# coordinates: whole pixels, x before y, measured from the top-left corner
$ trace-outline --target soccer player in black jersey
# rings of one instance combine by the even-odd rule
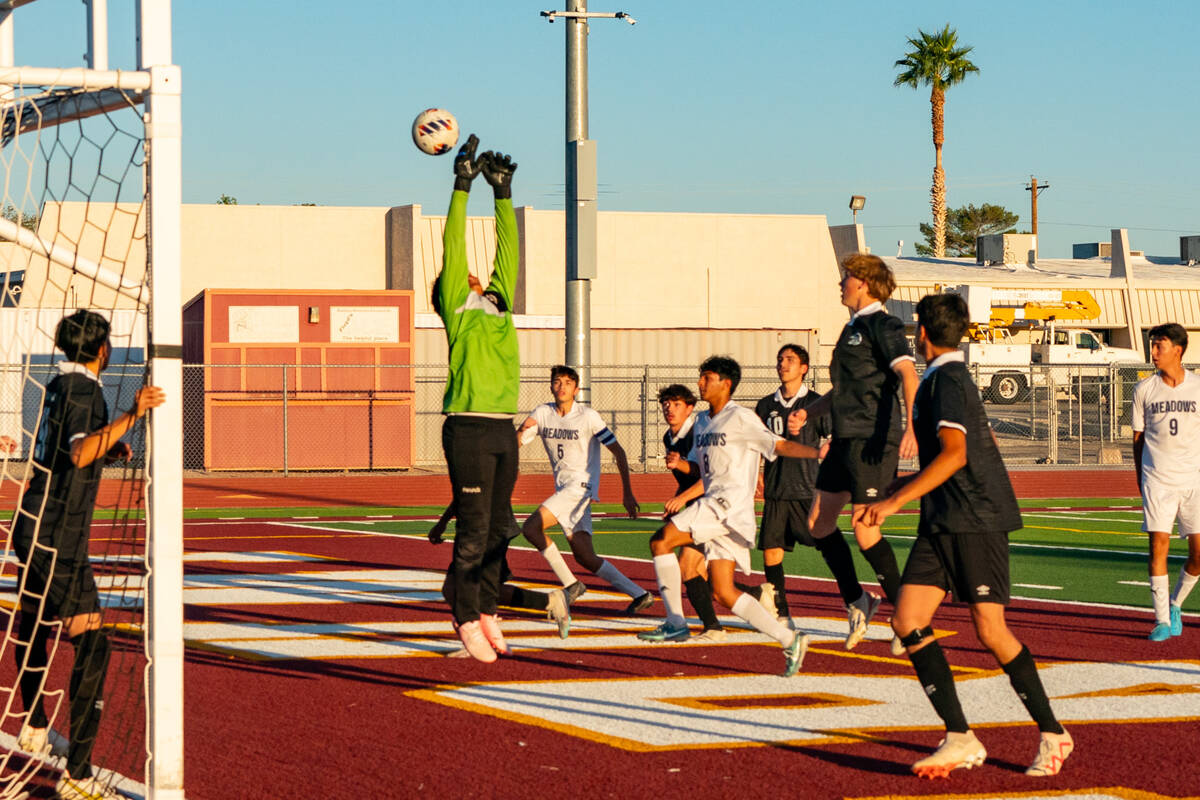
[[[846,569],[845,554],[820,543],[825,537],[842,536],[837,526],[839,515],[848,502],[857,510],[884,497],[884,490],[895,477],[899,459],[915,457],[917,449],[912,427],[912,405],[918,381],[902,321],[886,312],[882,305],[896,288],[893,274],[878,256],[855,253],[842,261],[841,301],[853,314],[840,335],[833,353],[830,370],[832,389],[807,409],[800,409],[789,416],[789,432],[797,432],[809,414],[832,413],[833,442],[820,467],[816,483],[818,491],[809,520],[810,530],[836,577]],[[892,548],[876,526],[854,523],[854,535],[862,553],[872,567],[889,602],[896,604],[900,573]],[[844,646],[850,650],[864,637],[869,622],[881,603],[879,598],[865,591],[848,605],[849,632]],[[897,389],[902,389],[908,424],[901,428]],[[893,652],[900,654],[899,644],[893,641]]]
[[[819,463],[815,460],[780,457],[765,465],[762,475],[764,506],[758,544],[764,555],[765,576],[772,588],[778,616],[790,618],[782,563],[785,550],[792,551],[796,543],[818,547],[834,574],[847,607],[864,595],[843,536],[830,536],[814,540],[809,529],[809,520]],[[808,389],[805,380],[809,370],[809,356],[805,348],[795,344],[784,344],[777,353],[777,371],[781,388],[759,400],[754,411],[771,431],[788,439],[815,448],[822,448],[821,442],[832,433],[829,415],[809,416],[804,426],[795,434],[787,432],[787,418],[794,411],[814,405],[821,397]]]
[[[697,399],[690,389],[680,383],[662,387],[657,396],[668,430],[663,437],[667,467],[672,473],[677,483],[676,494],[680,494],[700,480],[700,472],[687,459],[693,445],[694,409]],[[727,636],[714,610],[706,560],[702,549],[692,543],[679,548],[679,559],[684,588],[690,602],[704,626],[703,632],[695,637],[693,641],[721,642]]]
[[[99,727],[110,650],[109,635],[103,628],[99,595],[89,560],[89,533],[103,464],[130,458],[131,448],[120,440],[148,410],[165,402],[161,388],[146,385],[136,392],[133,407],[110,423],[99,374],[108,366],[111,350],[108,320],[95,312],[80,310],[58,322],[54,343],[67,357],[59,366],[59,374],[48,384],[34,447],[32,473],[14,522],[12,540],[18,560],[19,620],[15,653],[22,699],[29,716],[17,742],[22,749],[44,756],[50,752],[53,737],[40,693],[48,671],[47,650],[57,619],[75,649],[70,681],[70,731],[66,769],[56,785],[59,798],[116,798],[121,795],[93,775],[91,756]]]
[[[855,519],[876,526],[909,502],[921,498],[919,534],[906,564],[892,627],[908,652],[920,682],[948,731],[935,753],[913,764],[913,771],[924,777],[946,777],[952,769],[982,765],[987,752],[966,723],[949,666],[930,625],[935,612],[948,593],[968,604],[978,638],[993,654],[1042,734],[1037,754],[1026,775],[1056,775],[1073,748],[1072,739],[1055,718],[1029,650],[1018,641],[1006,625],[1004,612],[1010,596],[1008,533],[1022,527],[1020,513],[1008,475],[988,425],[987,417],[958,345],[967,329],[969,316],[965,301],[958,294],[927,295],[917,304],[918,346],[927,364],[914,405],[914,424],[919,447],[920,472],[894,482],[885,500],[855,510]]]

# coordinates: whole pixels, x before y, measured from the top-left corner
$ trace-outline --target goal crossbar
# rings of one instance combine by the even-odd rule
[[[139,105],[144,101],[144,92],[108,88],[97,90],[70,89],[35,98],[24,98],[8,102],[0,101],[0,145],[7,145],[15,136],[45,127],[83,119],[127,107]]]

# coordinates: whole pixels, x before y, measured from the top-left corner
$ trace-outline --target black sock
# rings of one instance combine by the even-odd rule
[[[748,585],[735,581],[735,588],[744,593],[749,595],[757,601],[761,596],[761,585]]]
[[[790,610],[787,602],[785,576],[782,563],[773,565],[765,565],[764,570],[767,581],[771,583],[775,590],[775,600],[777,615],[783,617],[790,617]]]
[[[101,630],[89,630],[71,640],[75,650],[75,658],[70,681],[70,731],[67,770],[73,778],[91,777],[91,756],[100,722],[103,703],[103,692],[110,654],[110,645],[107,633]]]
[[[920,682],[936,712],[943,721],[948,732],[966,733],[969,729],[959,701],[950,667],[939,644],[936,640],[909,655]]]
[[[520,587],[505,584],[511,592],[511,599],[505,604],[520,608],[545,611],[548,606],[549,595],[544,592],[527,590]]]
[[[854,568],[851,552],[841,531],[836,529],[831,535],[816,539],[815,546],[825,561],[837,583],[843,602],[847,606],[861,598],[863,591]]]
[[[862,551],[864,556],[873,569],[888,601],[895,605],[898,595],[901,577],[894,553],[890,545],[886,539],[882,538],[876,544]]]
[[[1001,666],[1007,675],[1014,690],[1039,728],[1041,732],[1060,734],[1064,731],[1058,722],[1051,708],[1035,664],[1027,647],[1023,646],[1019,654],[1013,660]]]
[[[29,714],[29,727],[45,728],[50,725],[46,716],[41,691],[48,661],[46,648],[50,631],[49,626],[38,624],[38,614],[21,612],[19,617],[18,630],[18,639],[22,642],[29,641],[29,645],[17,644],[14,649],[15,660],[20,671],[19,682],[20,690],[24,707]],[[24,663],[28,652],[28,664]]]
[[[686,590],[688,599],[702,622],[705,630],[722,629],[713,605],[711,590],[708,581],[699,575],[684,582],[684,586]]]

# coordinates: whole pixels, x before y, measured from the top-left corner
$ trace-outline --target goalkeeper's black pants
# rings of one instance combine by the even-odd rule
[[[449,415],[443,424],[442,438],[456,509],[456,531],[454,541],[453,568],[455,584],[453,614],[459,624],[476,620],[481,613],[495,614],[507,538],[513,534],[511,498],[518,473],[518,453],[515,432],[511,420],[463,415]]]

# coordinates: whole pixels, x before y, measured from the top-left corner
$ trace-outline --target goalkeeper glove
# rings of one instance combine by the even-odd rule
[[[510,156],[489,151],[481,155],[479,160],[480,168],[486,180],[493,187],[495,199],[511,198],[511,185],[512,177],[518,165],[512,161]]]
[[[471,134],[459,150],[455,158],[453,168],[455,177],[454,190],[459,191],[469,192],[472,181],[480,173],[480,161],[475,159],[475,152],[479,142],[477,135]]]

